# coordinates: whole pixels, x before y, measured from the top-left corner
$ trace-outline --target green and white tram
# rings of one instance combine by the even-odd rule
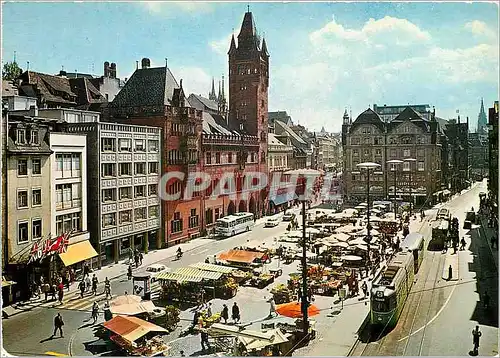
[[[387,265],[387,267],[374,279],[371,290],[371,296],[370,319],[372,325],[387,328],[391,328],[395,326],[401,313],[412,286],[415,273],[414,267],[415,261],[412,253],[407,251],[396,254]]]

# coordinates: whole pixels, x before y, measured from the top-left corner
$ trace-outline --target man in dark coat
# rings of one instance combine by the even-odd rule
[[[53,334],[51,338],[56,336],[57,331],[59,330],[60,334],[60,337],[63,337],[63,332],[62,328],[64,325],[64,323],[62,317],[60,313],[58,313],[56,317],[54,319],[54,330]]]
[[[474,345],[473,351],[474,355],[478,355],[478,351],[480,338],[482,334],[479,330],[479,326],[475,326],[477,327],[472,331],[473,341],[473,347]]]
[[[221,314],[221,318],[225,319],[224,320],[224,323],[227,323],[228,317],[229,319],[228,312],[228,308],[226,304],[223,304],[223,308]]]
[[[235,323],[239,323],[240,319],[240,310],[236,302],[234,302],[232,309],[232,318]]]

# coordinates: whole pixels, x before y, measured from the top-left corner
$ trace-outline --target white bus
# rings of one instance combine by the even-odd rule
[[[237,234],[242,232],[249,231],[254,225],[254,214],[247,212],[241,212],[221,218],[216,221],[215,232],[217,236],[228,237],[233,236]]]

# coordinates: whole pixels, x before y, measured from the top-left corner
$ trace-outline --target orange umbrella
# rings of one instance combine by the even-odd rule
[[[302,312],[301,303],[297,302],[291,302],[279,305],[278,304],[276,311],[281,315],[287,317],[293,318],[297,318],[302,317]],[[309,317],[317,315],[320,313],[320,310],[315,306],[311,304],[308,308],[308,315]]]

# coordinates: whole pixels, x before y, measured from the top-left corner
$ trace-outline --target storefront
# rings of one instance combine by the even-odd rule
[[[270,214],[275,214],[285,210],[289,208],[292,204],[298,197],[295,193],[291,192],[293,193],[285,193],[276,195],[274,198],[272,196],[269,200],[269,210]]]
[[[69,245],[64,253],[60,253],[59,256],[64,266],[65,267],[60,269],[62,270],[71,268],[74,273],[74,276],[77,277],[83,273],[83,267],[85,263],[88,263],[90,268],[92,268],[92,259],[98,256],[96,251],[88,240],[79,242]]]

